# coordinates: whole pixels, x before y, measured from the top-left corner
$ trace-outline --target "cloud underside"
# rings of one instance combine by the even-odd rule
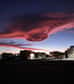
[[[74,30],[74,13],[69,14],[65,13],[47,13],[49,14],[35,15],[29,15],[25,16],[27,15],[21,16],[17,16],[13,17],[13,20],[11,20],[11,25],[10,23],[7,27],[6,25],[7,31],[4,30],[4,32],[1,32],[0,35],[0,40],[3,39],[13,38],[20,39],[24,39],[30,41],[37,42],[35,41],[39,42],[44,40],[48,38],[48,36],[49,36],[56,33],[57,32],[61,31],[65,29],[69,29],[73,28]],[[18,44],[16,45],[14,42],[14,45],[11,41],[11,43],[3,42],[5,43],[1,42],[0,41],[0,46],[4,46],[4,45],[8,46],[11,45],[11,48],[13,46],[17,46],[17,47],[22,45],[23,44]],[[24,44],[26,47],[26,45],[30,45],[33,46],[30,44]]]

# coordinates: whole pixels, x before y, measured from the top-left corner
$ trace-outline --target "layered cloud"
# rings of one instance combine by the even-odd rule
[[[32,42],[38,41],[36,42],[42,41],[48,38],[48,35],[50,38],[50,35],[55,34],[57,32],[61,31],[65,29],[69,29],[74,28],[74,13],[48,13],[48,14],[32,15],[17,16],[13,17],[12,21],[11,19],[11,24],[10,24],[5,28],[7,28],[6,32],[5,29],[3,33],[1,31],[0,35],[0,39],[6,38],[4,39],[13,38],[20,39],[24,39],[28,41],[34,41]],[[0,43],[1,45],[5,45],[7,44],[7,46],[12,44],[13,43],[3,43],[5,44]],[[17,45],[15,46],[19,46],[21,45]],[[29,43],[28,45],[30,45]]]

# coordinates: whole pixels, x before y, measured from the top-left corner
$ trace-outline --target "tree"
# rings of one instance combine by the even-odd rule
[[[68,58],[68,51],[65,51],[65,58]]]

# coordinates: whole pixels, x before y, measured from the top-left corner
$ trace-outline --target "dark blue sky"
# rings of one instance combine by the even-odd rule
[[[0,32],[5,30],[5,25],[10,23],[11,19],[15,16],[21,15],[22,16],[25,14],[30,14],[28,15],[33,14],[38,14],[52,12],[74,12],[74,0],[0,0]],[[21,43],[30,43],[34,45],[32,47],[38,48],[51,49],[51,50],[56,49],[64,49],[68,47],[69,45],[73,45],[74,43],[74,38],[73,40],[74,36],[74,33],[73,33],[66,31],[61,31],[63,32],[59,32],[53,35],[52,35],[47,39],[41,42],[37,42],[33,43],[35,42],[30,42],[22,40],[13,40],[16,42],[18,43],[16,44]],[[0,47],[0,51],[6,49],[1,47]],[[1,42],[3,40],[1,39],[0,39]],[[8,41],[8,40],[9,39],[5,40]]]

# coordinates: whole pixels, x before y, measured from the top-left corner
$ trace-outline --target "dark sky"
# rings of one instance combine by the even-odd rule
[[[29,14],[34,13],[38,13],[49,12],[53,12],[56,11],[54,12],[61,11],[71,11],[69,12],[74,11],[74,1],[72,0],[66,0],[68,1],[64,0],[0,0],[0,11],[1,13],[0,14],[9,13],[7,14],[15,15],[19,13],[19,14],[24,13],[31,13]]]
[[[6,31],[6,25],[10,23],[12,18],[15,16],[31,15],[40,14],[52,12],[60,12],[73,13],[74,11],[74,0],[0,0],[0,32],[2,32]],[[49,37],[47,40],[40,42],[34,42],[36,43],[24,41],[23,39],[21,40],[14,40],[15,43],[16,41],[17,45],[19,43],[23,43],[21,44],[26,43],[30,43],[34,45],[31,47],[39,48],[43,48],[48,49],[52,48],[53,49],[60,49],[65,48],[72,44],[73,46],[74,41],[72,36],[74,36],[74,34],[70,32],[65,31],[61,31],[63,32],[58,33],[53,36],[51,36],[49,40]],[[0,50],[1,50],[5,49],[1,47]],[[3,39],[0,39],[1,43]],[[6,43],[8,40],[10,39],[6,39]],[[39,43],[41,46],[38,47]],[[43,44],[45,43],[46,45],[44,46]],[[65,37],[65,39],[62,38]],[[54,42],[55,40],[56,44]],[[63,44],[62,42],[63,39]]]

